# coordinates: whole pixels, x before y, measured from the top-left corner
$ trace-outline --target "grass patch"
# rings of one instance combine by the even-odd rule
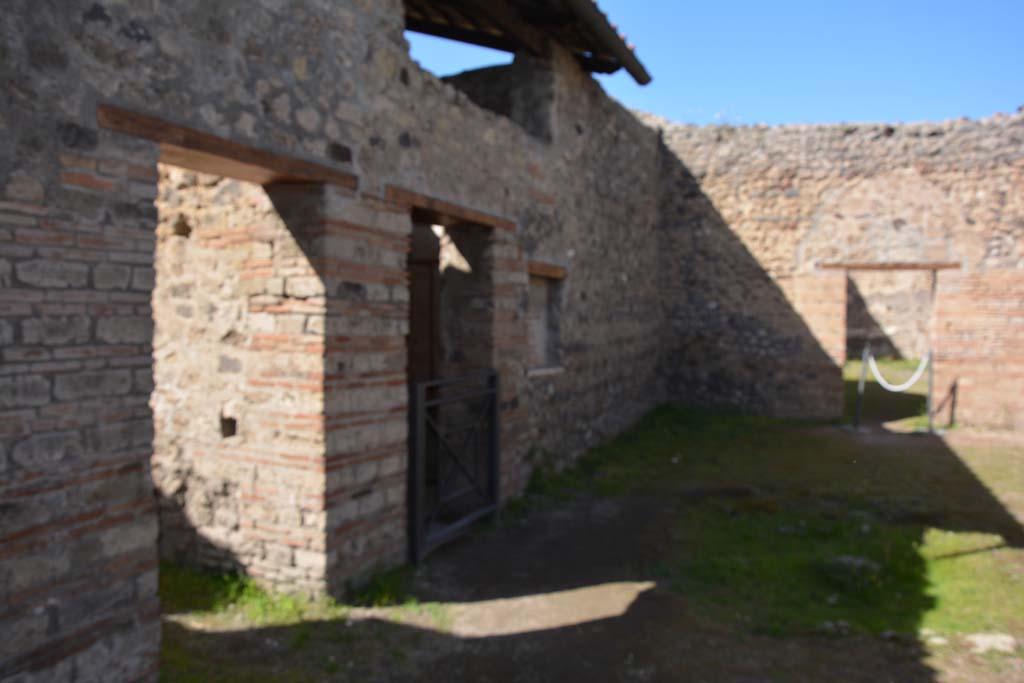
[[[1024,635],[1024,551],[1006,546],[1003,537],[993,534],[959,532],[931,529],[926,533],[925,542],[921,550],[926,562],[927,579],[936,601],[935,608],[924,615],[922,626],[943,633],[1007,632]]]
[[[828,520],[810,506],[795,506],[781,511],[737,512],[734,507],[708,503],[695,506],[679,517],[675,528],[678,544],[661,571],[672,588],[688,596],[715,618],[756,632],[777,635],[828,632],[838,627],[875,634],[885,631],[916,634],[920,615],[934,606],[934,599],[927,593],[924,562],[918,551],[921,528],[881,526],[864,521],[860,515]]]
[[[373,576],[368,583],[357,590],[353,596],[353,604],[366,607],[391,607],[414,603],[415,599],[411,592],[412,577],[413,573],[411,567],[401,567],[396,569],[379,573]]]
[[[299,594],[273,593],[262,588],[250,578],[234,572],[220,573],[201,571],[165,562],[161,564],[159,593],[165,613],[172,614],[186,613],[214,615],[229,615],[255,625],[295,623],[305,619],[344,616],[346,608],[327,598],[311,600],[309,596]]]
[[[187,681],[248,682],[339,680],[335,676],[348,672],[337,660],[338,655],[350,662],[358,654],[374,653],[377,658],[386,650],[389,663],[402,663],[409,657],[408,642],[396,641],[397,633],[385,627],[407,625],[411,635],[426,627],[439,633],[449,633],[455,620],[451,606],[434,602],[421,603],[410,593],[412,570],[402,569],[379,574],[355,596],[361,606],[377,608],[371,618],[353,619],[354,605],[339,604],[329,599],[310,600],[307,596],[270,593],[249,579],[234,573],[216,574],[164,563],[161,568],[160,593],[169,619],[165,619],[161,657],[161,682],[174,683]]]
[[[993,531],[1014,523],[988,487],[1024,488],[1021,469],[1004,466],[1010,454],[976,453],[978,467],[970,468],[938,438],[920,437],[869,446],[837,430],[810,423],[661,407],[630,430],[587,454],[578,466],[556,474],[546,473],[533,488],[536,495],[656,496],[673,509],[670,550],[648,569],[653,576],[682,595],[704,615],[737,628],[775,635],[858,632],[915,634],[926,626],[945,633],[992,631],[1024,633],[1024,593],[1020,569],[1024,564],[1024,551],[1008,548],[962,555],[961,551],[1002,541]],[[986,471],[996,476],[980,480]]]
[[[234,604],[244,590],[247,583],[245,578],[235,573],[216,573],[199,571],[186,567],[163,561],[160,566],[159,579],[159,592],[164,612],[170,614],[186,612],[199,612],[220,611]]]

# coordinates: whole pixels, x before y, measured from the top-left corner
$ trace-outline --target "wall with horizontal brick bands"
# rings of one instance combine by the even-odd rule
[[[161,553],[166,557],[219,569],[241,569],[263,583],[287,591],[323,592],[326,588],[326,542],[323,536],[325,471],[324,366],[324,322],[327,308],[324,282],[311,262],[323,256],[322,211],[325,190],[319,185],[262,186],[161,165],[156,288],[153,296],[155,321],[154,478],[161,502]]]
[[[0,292],[0,634],[0,680],[152,680],[157,662],[157,489],[163,554],[215,567],[238,567],[282,590],[333,591],[404,558],[406,540],[408,267],[413,219],[488,232],[481,254],[487,275],[450,294],[465,315],[447,329],[483,339],[471,362],[499,370],[503,496],[518,495],[537,464],[562,467],[666,400],[787,415],[837,415],[844,319],[842,281],[813,268],[822,258],[887,254],[963,260],[965,280],[940,284],[950,313],[940,315],[941,361],[962,380],[962,419],[1019,426],[1016,313],[1012,303],[1022,259],[1022,116],[926,127],[690,128],[625,111],[557,44],[545,59],[518,56],[513,64],[445,80],[422,70],[409,56],[401,1],[247,3],[245,11],[202,0],[155,3],[13,0],[0,26]],[[558,370],[531,374],[527,346],[528,263],[558,274]],[[161,159],[217,175],[156,167]]]
[[[122,144],[103,134],[76,146],[68,145],[7,177],[0,203],[0,510],[0,680],[69,680],[72,675],[134,680],[155,676],[160,625],[157,597],[156,507],[151,494],[150,464],[152,417],[147,401],[151,385],[151,310],[153,230],[155,223],[156,149],[146,144]]]
[[[505,230],[491,230],[487,261],[490,270],[491,338],[491,365],[499,374],[499,440],[501,457],[500,494],[502,500],[508,500],[521,494],[527,484],[532,467],[527,457],[532,444],[529,439],[532,427],[527,404],[530,389],[526,374],[528,367],[528,343],[526,335],[526,314],[523,303],[528,291],[527,263],[514,235]]]
[[[942,273],[939,278],[935,340],[936,354],[936,404],[941,407],[937,419],[942,424],[951,420],[1014,430],[1024,430],[1024,273],[1019,269],[994,269],[970,274]]]
[[[325,370],[324,397],[326,489],[325,528],[331,588],[337,594],[353,581],[365,579],[373,570],[395,566],[406,559],[406,494],[408,406],[406,337],[409,323],[409,294],[406,264],[413,221],[408,211],[381,210],[381,205],[330,187],[324,217],[323,258],[320,269],[330,300],[325,321]]]
[[[680,172],[663,176],[671,180],[663,206],[682,205],[665,227],[679,246],[665,251],[691,265],[683,269],[669,299],[684,303],[668,313],[682,324],[703,316],[711,328],[749,327],[739,336],[747,341],[707,342],[702,363],[718,369],[701,376],[697,370],[680,373],[683,381],[734,388],[733,404],[773,404],[769,398],[755,399],[765,362],[744,368],[742,360],[715,361],[717,350],[727,347],[772,347],[774,357],[818,355],[813,366],[828,358],[841,363],[839,337],[845,335],[855,353],[867,338],[876,350],[920,357],[928,350],[930,331],[935,329],[936,373],[947,386],[957,376],[960,393],[958,420],[981,426],[1019,428],[1019,396],[1024,395],[1014,341],[1020,334],[1013,303],[1020,300],[1016,277],[1024,267],[1024,114],[913,125],[860,124],[860,125],[700,127],[676,124],[645,113],[638,116],[662,133],[671,166]],[[828,312],[834,304],[793,298],[793,311],[778,307],[774,314],[755,303],[758,290],[769,292],[790,278],[812,274],[822,263],[955,263],[960,271],[941,270],[936,300],[932,302],[930,271],[849,271],[850,319]],[[775,337],[754,319],[784,319],[795,311],[805,329],[798,340]],[[809,407],[837,383],[834,373],[816,374],[824,383],[807,383]],[[680,368],[703,353],[683,336]],[[739,264],[749,260],[756,267],[741,271]],[[687,260],[687,254],[700,254],[700,259]]]

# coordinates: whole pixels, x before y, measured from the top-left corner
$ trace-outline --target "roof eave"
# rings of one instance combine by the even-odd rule
[[[602,13],[593,0],[563,0],[580,19],[584,21],[595,37],[640,85],[646,85],[651,82],[652,78],[633,51],[619,35],[611,25],[606,15]]]

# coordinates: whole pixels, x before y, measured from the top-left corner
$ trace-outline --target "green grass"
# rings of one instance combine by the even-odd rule
[[[449,606],[435,602],[422,602],[414,595],[412,588],[413,570],[407,566],[392,570],[381,572],[372,577],[369,582],[354,593],[352,603],[358,606],[378,608],[396,608],[395,613],[399,621],[406,621],[422,616],[428,617],[438,632],[448,632],[454,619]]]
[[[234,573],[212,573],[162,562],[160,576],[160,594],[165,614],[160,678],[167,683],[200,681],[270,683],[274,681],[295,681],[352,680],[344,675],[335,655],[350,657],[355,649],[362,652],[391,647],[388,657],[397,662],[408,654],[384,638],[375,637],[377,626],[371,621],[361,625],[351,617],[357,608],[376,608],[375,619],[399,625],[412,624],[414,630],[426,626],[439,633],[450,633],[455,617],[450,605],[433,602],[420,602],[410,591],[412,572],[407,568],[381,573],[354,595],[353,604],[340,604],[330,599],[268,592],[247,577]],[[241,646],[256,648],[257,653],[235,652],[229,647],[210,644],[218,640],[235,638]]]
[[[414,600],[411,592],[412,572],[411,567],[401,567],[396,569],[379,573],[375,575],[363,586],[354,593],[352,604],[369,607],[387,607],[398,606],[409,603]]]
[[[188,613],[234,614],[243,617],[249,623],[261,625],[299,622],[305,618],[344,612],[344,608],[328,600],[311,601],[308,596],[269,592],[260,587],[251,579],[237,573],[216,573],[199,571],[169,563],[162,563],[160,574],[160,594],[164,611],[169,614]]]
[[[576,468],[536,477],[531,490],[558,500],[580,494],[658,496],[675,508],[671,550],[649,568],[654,576],[688,598],[706,617],[755,632],[785,635],[820,632],[831,623],[855,632],[913,634],[925,626],[951,634],[983,630],[1022,633],[1024,608],[1024,552],[1017,548],[963,556],[955,553],[999,542],[1000,536],[969,531],[1003,528],[1011,518],[989,491],[991,486],[1024,489],[1022,468],[1006,467],[1006,450],[982,467],[1009,479],[983,480],[938,438],[909,436],[892,444],[868,446],[832,428],[794,421],[662,408],[648,415],[633,429],[587,454]],[[834,558],[861,558],[879,568],[864,575],[844,575]]]
[[[235,573],[222,573],[202,572],[168,562],[163,562],[160,567],[159,580],[159,591],[164,612],[170,614],[189,612],[219,611],[235,603],[248,583],[245,578]]]
[[[921,550],[926,562],[928,582],[936,601],[935,607],[924,615],[923,626],[944,633],[1004,632],[1024,635],[1024,551],[1006,547],[1003,538],[994,534],[955,532],[930,529]]]
[[[672,588],[692,598],[706,613],[720,620],[761,633],[780,635],[820,632],[829,622],[845,622],[851,629],[869,633],[889,631],[911,634],[917,632],[919,616],[933,606],[933,599],[927,594],[924,562],[918,551],[920,529],[913,527],[887,527],[865,522],[859,515],[827,520],[809,506],[796,505],[780,511],[736,511],[733,506],[700,505],[680,516],[675,527],[679,543],[666,565],[665,577]],[[843,557],[876,563],[866,570],[850,570],[840,563]]]

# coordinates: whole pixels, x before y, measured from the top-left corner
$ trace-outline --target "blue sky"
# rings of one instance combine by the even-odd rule
[[[637,54],[655,79],[649,86],[638,87],[624,71],[599,78],[607,91],[629,107],[643,109],[681,122],[749,124],[941,120],[961,117],[980,118],[998,112],[1013,112],[1024,103],[1024,0],[856,0],[777,0],[773,2],[747,0],[598,0],[601,7],[637,47]],[[510,60],[507,54],[409,33],[413,57],[440,75]]]

